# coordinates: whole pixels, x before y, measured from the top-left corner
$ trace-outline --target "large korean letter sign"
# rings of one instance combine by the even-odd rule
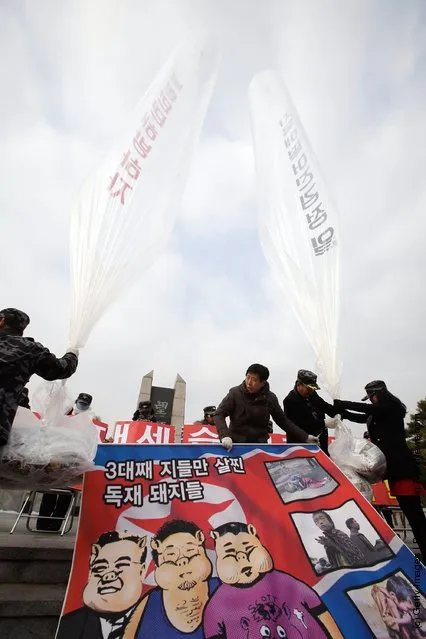
[[[86,474],[79,528],[70,580],[57,635],[57,639],[74,639],[78,637],[138,639],[182,637],[244,639],[271,637],[297,639],[419,637],[426,628],[426,570],[335,465],[316,446],[235,446],[228,456],[219,445],[182,445],[170,446],[101,445],[98,450],[96,470]]]

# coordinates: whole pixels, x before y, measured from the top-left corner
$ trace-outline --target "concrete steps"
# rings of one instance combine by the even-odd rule
[[[70,573],[75,535],[71,533],[62,537],[55,534],[29,534],[20,523],[17,532],[12,535],[8,533],[15,517],[10,516],[10,521],[4,521],[6,516],[1,514],[3,532],[0,531],[0,639],[54,639]]]
[[[0,548],[0,585],[11,584],[66,584],[69,576],[72,558],[72,549],[62,548],[27,548],[23,547],[7,548]]]

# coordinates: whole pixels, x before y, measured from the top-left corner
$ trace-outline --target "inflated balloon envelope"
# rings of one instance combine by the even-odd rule
[[[290,303],[316,356],[316,367],[322,385],[334,399],[338,397],[341,367],[337,350],[339,310],[339,257],[337,212],[320,171],[318,163],[285,83],[275,71],[269,70],[255,75],[250,85],[249,96],[257,174],[259,202],[259,232],[262,249],[276,279]]]
[[[337,211],[289,92],[282,78],[272,69],[255,75],[250,85],[249,94],[259,196],[259,232],[262,249],[276,279],[290,303],[316,356],[316,368],[322,386],[334,400],[339,397],[341,365],[338,355],[339,291],[339,255]],[[374,482],[383,476],[383,456],[378,447],[356,444],[351,430],[337,419],[333,425],[335,429],[335,441],[330,447],[330,455],[368,500],[372,498],[372,491],[365,481]]]
[[[124,132],[99,167],[84,183],[71,215],[71,251],[72,295],[70,333],[70,345],[78,349],[84,346],[91,331],[109,305],[113,302],[152,265],[167,243],[171,234],[195,148],[215,81],[219,57],[214,43],[206,33],[196,33],[188,36],[176,50],[155,79],[126,123]]]

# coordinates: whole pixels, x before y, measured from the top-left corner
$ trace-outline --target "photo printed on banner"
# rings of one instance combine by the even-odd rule
[[[347,595],[356,607],[376,639],[420,639],[426,636],[426,599],[420,592],[417,585],[412,583],[402,571],[397,571],[382,580],[369,585],[347,591]]]
[[[371,566],[392,557],[393,553],[353,499],[339,507],[334,509],[319,509],[309,513],[303,512],[295,513],[291,515],[306,553],[316,573],[321,574],[344,568],[357,568]]]
[[[298,458],[288,459],[265,463],[266,468],[276,489],[282,500],[286,504],[295,501],[312,499],[332,493],[338,486],[338,482],[333,478],[329,474],[313,457],[296,457]]]

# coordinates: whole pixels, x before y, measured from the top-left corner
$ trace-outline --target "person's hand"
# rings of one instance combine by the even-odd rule
[[[79,355],[79,349],[70,347],[69,346],[66,352],[66,353],[70,353],[75,355],[78,359]]]
[[[233,442],[231,438],[229,437],[224,437],[221,441],[222,445],[226,450],[230,451],[232,448]]]
[[[325,537],[321,536],[321,537],[315,539],[315,541],[324,546],[327,545],[327,539]]]
[[[310,444],[314,444],[319,445],[319,437],[312,435],[308,435],[307,441],[306,443]]]

